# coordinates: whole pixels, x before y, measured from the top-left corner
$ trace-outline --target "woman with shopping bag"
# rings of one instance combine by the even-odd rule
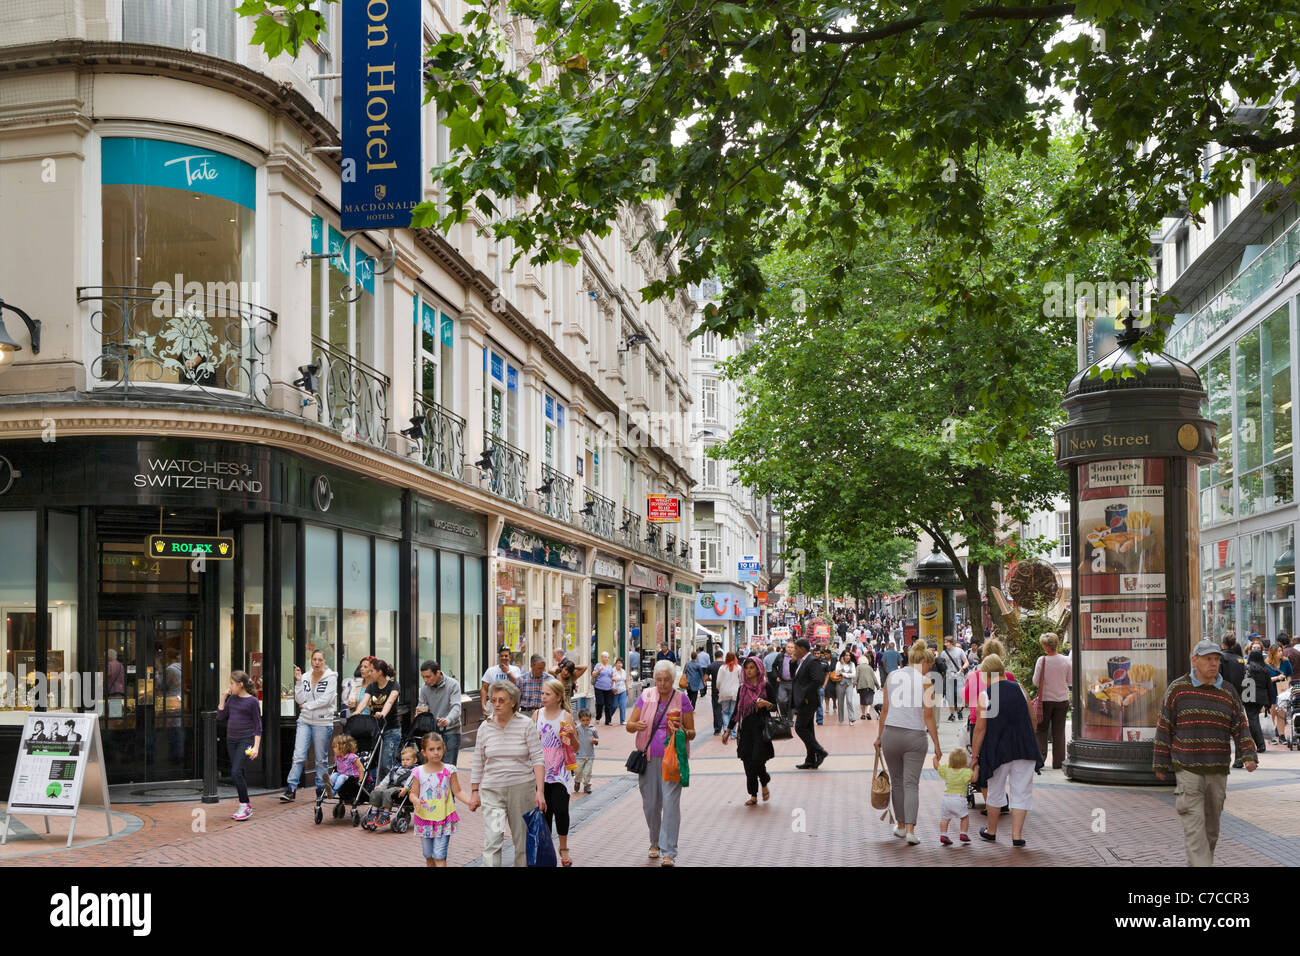
[[[767,716],[773,704],[766,698],[767,684],[761,659],[752,656],[744,661],[743,676],[734,711],[722,737],[723,745],[730,739],[732,728],[739,724],[737,751],[745,770],[748,795],[745,806],[757,805],[760,784],[764,802],[770,799],[769,785],[770,777],[766,768],[766,762],[774,757],[774,750],[767,724]]]
[[[669,741],[681,730],[687,744],[695,737],[693,708],[687,694],[675,688],[675,668],[671,661],[661,660],[656,663],[653,674],[655,682],[643,692],[625,725],[629,733],[636,734],[636,747],[646,758],[638,783],[650,840],[649,859],[661,859],[661,866],[675,866],[680,819],[681,782],[665,779],[663,764]]]

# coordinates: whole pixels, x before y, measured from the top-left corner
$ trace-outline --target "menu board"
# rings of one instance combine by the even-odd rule
[[[1167,631],[1166,542],[1164,482],[1167,464],[1164,459],[1118,459],[1087,463],[1079,469],[1078,529],[1079,593],[1078,651],[1081,661],[1083,711],[1080,737],[1085,739],[1134,742],[1154,740],[1155,724],[1167,683]]]

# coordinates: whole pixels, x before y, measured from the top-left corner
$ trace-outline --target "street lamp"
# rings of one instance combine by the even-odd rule
[[[39,320],[34,320],[23,310],[17,307],[6,303],[0,298],[0,353],[8,353],[20,351],[22,347],[8,335],[3,322],[3,311],[7,309],[19,316],[28,329],[33,353],[38,354],[40,350],[40,338],[41,324]]]
[[[824,611],[828,620],[832,618],[829,596],[829,582],[830,574],[833,564],[832,560],[826,560],[825,565],[825,604]]]

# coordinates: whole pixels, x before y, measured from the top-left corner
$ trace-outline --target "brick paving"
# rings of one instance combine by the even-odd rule
[[[799,740],[777,741],[770,802],[745,808],[744,777],[733,747],[709,736],[707,727],[693,749],[691,784],[684,793],[678,863],[683,866],[776,865],[1183,866],[1182,834],[1169,788],[1103,787],[1068,782],[1060,771],[1045,770],[1036,780],[1024,849],[1011,849],[1005,817],[997,846],[982,843],[975,834],[986,819],[974,811],[969,822],[974,845],[943,848],[938,843],[937,810],[943,784],[928,764],[921,783],[920,845],[912,847],[894,838],[867,800],[872,749],[878,722],[850,726],[828,723],[817,732],[832,756],[819,771],[795,771],[804,754]],[[116,826],[126,824],[124,831],[105,842],[103,815],[89,810],[78,825],[78,846],[65,851],[66,822],[54,819],[52,836],[44,836],[40,818],[22,818],[21,838],[0,849],[0,866],[56,866],[353,865],[369,843],[383,844],[392,865],[424,865],[416,835],[369,834],[328,816],[319,827],[312,822],[312,801],[301,796],[295,804],[280,805],[274,796],[254,797],[254,818],[238,824],[229,819],[235,803],[115,804]],[[1216,860],[1221,865],[1279,866],[1300,860],[1300,753],[1269,751],[1257,773],[1233,772]],[[647,834],[634,778],[622,769],[633,738],[615,727],[604,733],[591,794],[573,797],[571,851],[576,866],[649,866]],[[461,822],[451,842],[450,866],[478,865],[482,840],[481,815],[460,810]],[[956,744],[957,724],[940,723],[945,750]]]

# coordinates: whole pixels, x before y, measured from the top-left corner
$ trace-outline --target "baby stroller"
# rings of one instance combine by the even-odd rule
[[[409,790],[389,812],[389,820],[383,827],[368,819],[362,822],[361,826],[372,833],[382,829],[391,829],[392,832],[400,834],[407,832],[412,824],[413,809]],[[427,733],[437,731],[436,722],[429,713],[420,713],[414,720],[409,734],[403,741],[399,749],[399,760],[401,750],[408,746],[413,746],[419,751],[420,739]]]
[[[1300,749],[1300,684],[1293,684],[1286,693],[1279,695],[1276,706],[1280,708],[1283,715],[1285,725],[1288,729],[1287,749],[1292,750]]]
[[[358,809],[359,804],[368,799],[370,791],[376,784],[376,771],[382,747],[383,724],[372,715],[362,714],[348,717],[345,724],[345,732],[357,741],[357,754],[363,766],[363,772],[360,780],[348,777],[332,797],[337,799],[332,812],[333,820],[343,819],[350,808],[353,827],[360,826],[361,815]],[[314,822],[320,824],[323,818],[323,804],[328,798],[326,789],[318,792],[314,808]]]

